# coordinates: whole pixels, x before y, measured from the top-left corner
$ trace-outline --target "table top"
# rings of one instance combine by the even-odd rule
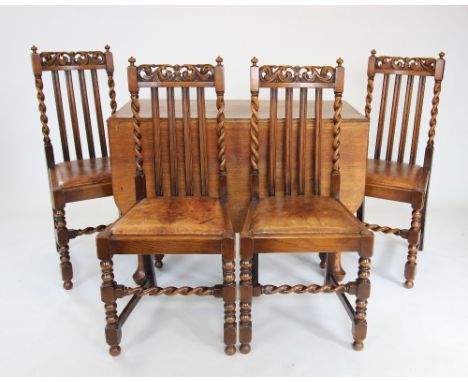
[[[225,100],[225,118],[232,120],[250,120],[251,116],[250,100]],[[354,108],[348,102],[343,102],[342,114],[342,118],[347,120],[366,121],[365,117]],[[140,99],[140,116],[143,120],[151,118],[151,105],[149,99]],[[112,118],[125,119],[132,119],[131,105],[129,101],[117,111]],[[324,100],[323,104],[322,119],[333,119],[333,100]],[[259,100],[259,119],[269,119],[269,101]],[[206,99],[206,114],[207,118],[215,118],[217,112],[215,100]],[[284,118],[285,112],[285,104],[284,100],[278,100],[277,112],[277,118],[280,119]],[[315,106],[314,101],[309,100],[307,104],[307,118],[315,118]],[[164,99],[160,99],[160,118],[167,118],[167,104]],[[177,119],[182,117],[182,107],[181,102],[175,102],[175,110]],[[190,107],[192,117],[196,117],[196,112],[197,108],[196,101],[191,100]],[[293,103],[293,116],[299,116],[299,101],[295,100]]]

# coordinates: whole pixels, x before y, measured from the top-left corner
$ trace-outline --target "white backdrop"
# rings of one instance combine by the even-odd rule
[[[449,298],[450,294],[466,302],[466,243],[468,182],[466,168],[466,144],[468,140],[466,90],[468,7],[303,7],[291,6],[247,7],[130,7],[39,7],[26,6],[0,8],[1,88],[0,191],[2,276],[0,282],[0,298],[7,314],[2,313],[0,369],[9,374],[63,374],[150,375],[157,373],[150,356],[153,352],[162,358],[157,370],[164,375],[243,374],[275,375],[336,374],[436,375],[466,373],[466,309],[462,311]],[[94,237],[78,239],[70,247],[75,270],[75,288],[69,292],[62,291],[54,248],[48,186],[40,123],[30,59],[30,48],[34,43],[40,50],[101,50],[107,42],[114,52],[116,92],[119,107],[130,99],[126,84],[127,58],[132,55],[141,63],[183,63],[212,62],[218,54],[225,59],[226,99],[247,99],[249,95],[248,69],[252,55],[256,55],[262,63],[278,63],[303,65],[334,64],[337,57],[343,57],[346,74],[344,99],[362,112],[364,107],[367,61],[372,47],[381,55],[435,56],[443,49],[447,61],[439,109],[435,156],[430,198],[428,231],[431,235],[413,292],[401,288],[405,243],[394,238],[377,236],[375,252],[389,251],[396,255],[376,259],[376,293],[369,306],[371,329],[367,353],[354,354],[346,344],[351,340],[348,327],[336,322],[337,333],[323,322],[316,326],[298,325],[303,331],[295,332],[285,317],[299,312],[293,302],[278,319],[282,326],[271,338],[272,327],[258,331],[257,344],[249,358],[238,355],[236,363],[223,355],[218,326],[208,329],[194,319],[184,326],[175,317],[189,311],[201,314],[197,303],[172,302],[167,305],[175,315],[163,322],[166,330],[149,337],[152,311],[136,310],[134,322],[124,329],[123,357],[117,363],[107,356],[103,333],[104,313],[99,301],[99,271],[94,252]],[[81,210],[72,204],[68,210],[72,226],[110,222],[117,215],[111,199],[88,202]],[[372,201],[368,207],[368,215],[382,206],[381,223],[409,224],[409,209],[397,218],[389,216],[389,206]],[[177,352],[188,359],[183,368],[173,364]],[[310,344],[295,347],[312,332],[318,335]],[[217,315],[206,318],[211,325],[218,325],[222,317]],[[453,280],[451,286],[433,283],[438,278]],[[316,300],[324,310],[329,306],[324,297]],[[193,340],[193,325],[204,334]],[[289,335],[279,340],[278,333],[286,327]],[[176,344],[177,349],[156,346],[160,343]],[[272,320],[258,309],[259,320]],[[204,302],[203,309],[209,311],[215,303]],[[413,319],[395,313],[402,312],[401,305]],[[178,341],[177,330],[185,334]],[[285,359],[285,352],[296,358]]]
[[[41,128],[29,55],[31,45],[36,44],[40,50],[57,50],[102,49],[106,42],[110,44],[115,56],[115,76],[118,105],[123,105],[129,98],[126,82],[127,59],[133,54],[139,63],[148,62],[180,63],[213,62],[216,55],[222,55],[225,60],[227,99],[249,98],[248,68],[254,54],[264,63],[313,64],[334,64],[338,56],[343,57],[346,70],[346,80],[344,98],[359,110],[363,111],[366,88],[366,71],[369,52],[373,47],[381,54],[394,55],[435,56],[443,49],[447,61],[439,111],[434,168],[431,187],[431,203],[461,203],[467,205],[468,182],[464,171],[459,167],[463,165],[464,144],[468,138],[466,123],[468,110],[465,106],[466,82],[464,76],[468,55],[465,42],[468,30],[468,7],[190,7],[186,6],[170,7],[29,7],[3,8],[0,17],[1,48],[3,60],[0,76],[2,87],[0,102],[2,110],[2,138],[0,144],[2,191],[2,211],[17,210],[16,201],[21,201],[22,208],[37,209],[37,203],[49,200],[44,157],[41,142]]]

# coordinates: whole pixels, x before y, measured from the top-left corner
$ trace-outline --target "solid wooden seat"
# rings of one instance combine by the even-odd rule
[[[43,143],[47,165],[56,239],[56,247],[59,254],[62,279],[64,288],[70,290],[73,286],[73,270],[69,253],[69,240],[78,236],[102,231],[106,226],[102,225],[80,229],[68,229],[66,220],[65,208],[68,203],[104,197],[112,195],[111,169],[108,154],[104,120],[105,114],[101,98],[100,81],[100,73],[104,72],[107,82],[111,113],[115,113],[117,108],[115,86],[113,75],[114,70],[113,57],[107,44],[104,51],[68,51],[38,52],[37,47],[33,46],[31,57],[40,115],[40,125],[42,129]],[[48,108],[56,111],[56,120],[59,139],[53,142],[50,132],[52,128],[48,115]],[[47,96],[47,104],[44,92],[44,78],[49,71],[54,96]],[[56,163],[57,153],[52,144],[61,146],[61,154],[60,163]],[[80,120],[79,112],[83,113]],[[88,153],[90,159],[85,159]],[[86,139],[81,138],[84,134]]]
[[[429,171],[421,166],[395,162],[392,161],[369,159],[367,163],[366,185],[398,188],[410,191],[420,191],[424,192],[427,186]]]
[[[68,189],[103,184],[111,184],[111,165],[110,158],[106,157],[102,158],[94,158],[82,160],[77,160],[59,163],[55,165],[55,167],[49,170],[52,188]]]
[[[272,197],[260,199],[258,202],[252,204],[245,224],[244,231],[248,231],[252,235],[287,235],[292,233],[299,234],[358,234],[365,229],[364,225],[353,215],[349,211],[340,201],[330,197],[311,196]]]
[[[368,64],[368,79],[365,111],[366,117],[373,121],[371,117],[374,87],[374,80],[377,75],[382,77],[380,105],[378,109],[377,128],[373,159],[368,159],[365,196],[411,204],[412,215],[409,229],[393,228],[376,224],[365,224],[368,228],[376,232],[393,233],[408,240],[408,254],[404,272],[406,288],[413,288],[416,269],[417,251],[423,249],[427,202],[434,147],[434,142],[437,120],[439,99],[445,64],[444,53],[440,53],[438,58],[420,57],[376,56],[376,51],[372,49]],[[426,84],[433,78],[433,96],[431,104],[428,134],[422,166],[416,164],[421,137],[420,131]],[[393,88],[389,118],[387,118],[387,106],[390,88]],[[364,201],[358,212],[359,219],[364,220]],[[399,114],[400,98],[404,99],[402,110]],[[413,88],[417,84],[416,97],[413,97]],[[405,91],[401,91],[403,81],[406,82]]]
[[[145,198],[135,206],[112,226],[111,231],[112,235],[139,235],[143,236],[180,235],[203,235],[220,236],[229,229],[225,221],[225,215],[221,203],[218,198],[179,197],[175,198],[167,197],[159,198]]]

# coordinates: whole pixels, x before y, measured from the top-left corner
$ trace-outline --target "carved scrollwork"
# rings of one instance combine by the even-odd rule
[[[44,68],[55,66],[75,66],[98,65],[106,65],[106,57],[104,52],[98,51],[79,51],[77,52],[44,52],[40,53],[41,63]]]
[[[328,66],[318,67],[320,66],[282,66],[267,65],[259,67],[259,78],[261,83],[332,83],[335,79],[335,68]]]
[[[163,65],[141,65],[137,67],[138,81],[147,82],[194,82],[198,81],[203,82],[214,82],[215,74],[215,69],[213,65],[208,64],[190,65],[192,64],[176,65],[161,64]]]
[[[381,57],[376,57],[375,66],[377,69],[386,70],[384,69],[393,70],[410,70],[424,72],[434,72],[435,69],[436,59],[432,58],[408,57],[401,57],[379,56]]]

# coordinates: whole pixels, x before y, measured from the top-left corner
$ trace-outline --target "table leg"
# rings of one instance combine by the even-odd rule
[[[138,261],[137,268],[133,275],[133,279],[137,285],[143,285],[146,279],[145,267],[143,257],[142,255],[138,255]]]
[[[319,253],[320,261],[320,267],[323,269],[327,268],[327,273],[329,272],[333,274],[333,275],[337,281],[341,281],[345,278],[346,273],[342,266],[341,261],[341,252],[336,253]]]
[[[341,252],[337,252],[339,253],[334,254],[334,265],[333,274],[336,280],[339,281],[339,282],[343,280],[346,274],[346,273],[341,263]]]

